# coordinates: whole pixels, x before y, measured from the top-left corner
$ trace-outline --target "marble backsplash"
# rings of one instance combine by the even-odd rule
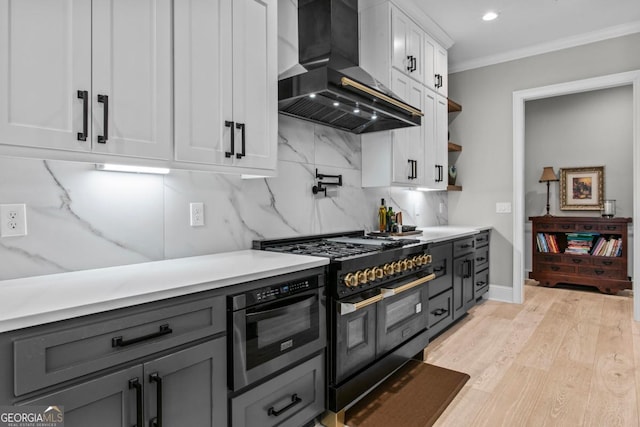
[[[404,224],[429,225],[447,224],[447,192],[420,192],[397,188],[361,189],[361,149],[359,136],[298,120],[279,116],[278,178],[244,180],[237,176],[197,172],[173,171],[166,176],[96,171],[93,164],[87,164],[0,157],[0,203],[26,203],[28,236],[0,238],[0,280],[251,248],[251,240],[361,229],[373,230],[377,222],[377,208],[382,197],[397,211],[403,211]],[[343,174],[343,186],[329,190],[329,196],[312,194],[316,169],[325,174]],[[204,202],[205,227],[189,227],[189,202]]]

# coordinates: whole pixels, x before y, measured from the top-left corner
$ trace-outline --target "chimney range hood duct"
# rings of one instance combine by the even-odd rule
[[[423,114],[420,110],[402,101],[365,71],[358,67],[358,23],[357,0],[298,0],[299,62],[308,71],[279,81],[279,113],[359,134],[420,125]]]

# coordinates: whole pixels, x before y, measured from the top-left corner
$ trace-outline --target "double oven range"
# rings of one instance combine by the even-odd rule
[[[327,381],[327,408],[336,413],[343,410],[408,360],[420,353],[428,345],[428,300],[427,283],[434,278],[428,245],[414,239],[396,239],[365,236],[363,230],[343,233],[328,234],[285,239],[254,241],[254,249],[326,257],[330,258],[326,276],[326,329],[328,346]]]

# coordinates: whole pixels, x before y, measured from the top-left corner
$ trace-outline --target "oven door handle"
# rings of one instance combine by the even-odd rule
[[[436,278],[436,275],[433,273],[415,280],[395,288],[382,288],[381,293],[383,296],[385,298],[400,294],[413,288],[432,280]]]
[[[269,309],[257,311],[252,313],[246,312],[246,318],[254,320],[258,320],[272,316],[275,312],[281,312],[288,313],[292,311],[312,306],[317,297],[317,292],[301,299],[295,299],[299,302],[292,302],[292,298],[284,300],[280,303],[268,305]]]
[[[344,315],[355,312],[363,308],[376,303],[380,301],[384,298],[384,295],[379,294],[356,303],[341,302],[339,308],[340,306],[340,314]]]

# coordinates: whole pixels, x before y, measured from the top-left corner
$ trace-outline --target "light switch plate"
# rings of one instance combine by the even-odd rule
[[[497,202],[496,205],[496,213],[511,213],[512,211],[512,207],[511,202]]]

